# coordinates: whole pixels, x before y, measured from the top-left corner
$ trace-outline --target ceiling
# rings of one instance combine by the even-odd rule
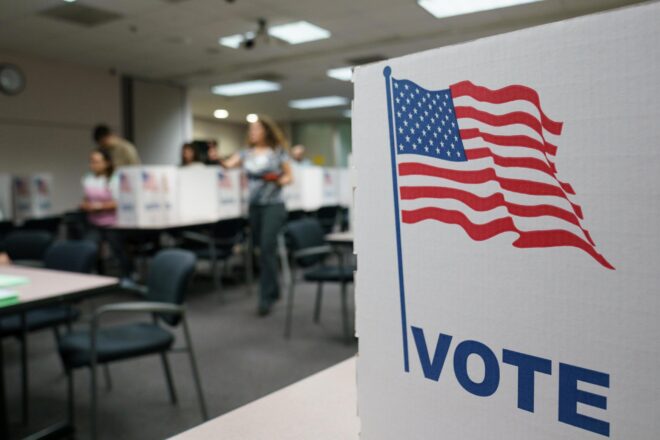
[[[248,112],[268,113],[281,120],[294,120],[340,118],[347,106],[306,111],[290,109],[286,103],[291,99],[331,95],[352,96],[352,84],[325,77],[326,69],[353,64],[350,60],[379,56],[389,58],[471,39],[639,2],[641,0],[546,0],[526,5],[438,20],[417,5],[415,0],[80,0],[68,4],[61,0],[0,0],[0,49],[109,69],[140,78],[172,82],[189,87],[193,111],[197,116],[210,118],[214,109],[225,108],[230,111],[230,120],[243,121]],[[296,45],[276,45],[258,46],[251,50],[226,48],[218,44],[218,37],[255,30],[257,18],[267,18],[269,25],[305,20],[332,31],[330,39]],[[210,93],[211,85],[245,80],[278,77],[283,89],[277,92],[231,98],[218,97]],[[75,23],[61,18],[70,15],[78,17],[79,22]]]

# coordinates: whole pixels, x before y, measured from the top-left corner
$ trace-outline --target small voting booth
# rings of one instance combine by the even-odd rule
[[[361,436],[363,440],[416,439],[660,439],[659,395],[660,272],[658,268],[660,201],[660,46],[660,3],[654,2],[437,49],[357,68],[354,75],[353,148],[357,179],[355,198],[356,301],[359,348],[357,380]]]
[[[28,175],[14,176],[12,180],[13,194],[13,217],[16,222],[21,222],[33,218],[42,218],[53,214],[52,207],[52,196],[53,178],[51,174],[47,173],[37,173]]]
[[[132,225],[143,226],[156,225],[176,220],[178,215],[177,208],[177,168],[172,166],[128,166],[120,168],[117,172],[119,180],[118,221],[119,225]]]

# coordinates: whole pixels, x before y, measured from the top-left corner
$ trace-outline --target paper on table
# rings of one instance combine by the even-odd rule
[[[18,298],[18,293],[15,291],[3,289],[0,289],[0,307],[3,307],[14,303],[17,302]]]
[[[16,286],[26,284],[29,282],[29,278],[19,276],[5,275],[0,274],[0,289],[4,287]]]

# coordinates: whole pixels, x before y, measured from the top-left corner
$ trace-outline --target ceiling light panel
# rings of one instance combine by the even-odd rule
[[[332,35],[329,31],[306,21],[299,21],[291,23],[270,27],[268,30],[269,35],[285,41],[291,44],[299,44],[328,38]]]
[[[281,85],[275,82],[260,80],[256,80],[252,81],[249,81],[234,83],[212,86],[212,93],[224,96],[237,96],[271,92],[281,90]]]
[[[350,67],[344,67],[331,69],[327,70],[326,74],[330,77],[338,80],[345,81],[351,81],[353,72],[353,67],[349,66]]]
[[[468,1],[462,0],[417,0],[418,5],[423,8],[435,17],[440,18],[455,16],[496,9],[537,2],[542,0],[472,0]]]
[[[339,96],[325,96],[323,97],[310,98],[306,99],[301,99],[289,101],[289,107],[296,109],[304,110],[311,109],[329,107],[339,106],[348,104],[349,100],[347,98]]]

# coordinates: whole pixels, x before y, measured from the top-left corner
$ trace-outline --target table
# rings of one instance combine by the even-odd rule
[[[30,283],[10,288],[19,292],[19,298],[17,302],[0,308],[0,317],[16,313],[24,313],[28,310],[51,305],[69,302],[102,293],[118,286],[118,279],[110,277],[66,272],[12,265],[0,266],[0,274],[25,277],[29,279]],[[0,438],[8,438],[8,422],[7,418],[4,373],[3,344],[0,339]],[[35,437],[51,435],[70,433],[73,428],[67,421],[52,426],[38,433]]]
[[[360,427],[357,411],[356,359],[352,358],[269,395],[176,436],[174,440],[204,440],[214,438],[226,440],[309,440],[358,440]]]

